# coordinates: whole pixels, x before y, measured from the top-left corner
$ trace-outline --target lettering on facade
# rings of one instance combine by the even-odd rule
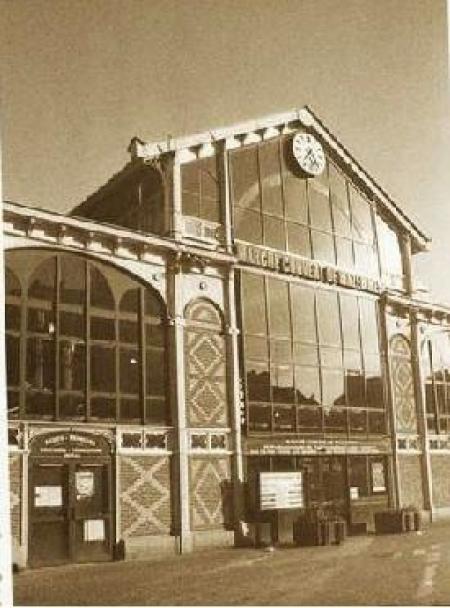
[[[296,257],[289,254],[276,252],[264,249],[259,247],[238,242],[236,252],[240,261],[244,263],[281,273],[349,288],[361,290],[379,294],[381,291],[381,286],[378,280],[335,268],[332,266],[320,264],[319,262]]]

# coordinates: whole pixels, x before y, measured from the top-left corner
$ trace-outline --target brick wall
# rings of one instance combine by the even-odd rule
[[[9,468],[10,490],[11,525],[11,530],[13,538],[20,544],[21,526],[21,454],[9,454]]]
[[[158,535],[169,534],[171,527],[172,507],[170,481],[170,458],[166,456],[161,457],[149,456],[121,456],[119,462],[120,490],[121,526],[121,537],[126,539],[135,536]]]
[[[191,514],[191,530],[222,529],[232,524],[232,493],[230,467],[230,457],[225,457],[203,456],[201,457],[191,457],[189,471],[190,506]]]
[[[433,498],[433,503],[434,507],[450,507],[450,455],[432,455],[431,459]]]
[[[419,508],[423,508],[423,503],[422,474],[419,455],[400,455],[399,460],[400,482],[402,506],[408,506],[413,505]]]

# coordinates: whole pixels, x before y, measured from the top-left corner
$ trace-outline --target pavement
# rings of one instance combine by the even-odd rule
[[[339,546],[315,547],[281,547],[274,550],[230,548],[209,550],[182,556],[173,556],[153,561],[131,561],[73,565],[24,570],[14,575],[14,605],[96,605],[304,605],[364,606],[369,605],[450,605],[450,523],[436,523],[422,531],[395,535],[373,535],[349,537]]]

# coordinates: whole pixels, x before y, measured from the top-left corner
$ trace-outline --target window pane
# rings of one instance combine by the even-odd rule
[[[181,178],[182,200],[182,211],[184,215],[199,216],[200,188],[200,179],[198,162],[194,161],[193,162],[181,165]]]
[[[18,278],[9,268],[5,267],[5,295],[17,296],[21,296],[21,288],[20,283]]]
[[[377,226],[378,240],[380,251],[380,255],[382,268],[382,272],[386,274],[403,275],[401,252],[398,237],[395,231],[390,228],[382,219],[377,216]]]
[[[349,485],[352,487],[358,488],[358,494],[361,498],[369,495],[369,484],[367,462],[367,456],[352,456],[349,460]]]
[[[291,297],[292,307],[294,340],[298,341],[311,342],[315,343],[317,339],[315,321],[314,298],[314,290],[300,285],[291,284]]]
[[[283,363],[287,364],[291,363],[292,359],[292,349],[290,340],[272,340],[270,343],[270,358],[273,363]]]
[[[294,343],[293,348],[293,352],[294,362],[299,364],[306,365],[318,365],[318,349],[316,345],[300,343]]]
[[[6,356],[7,378],[8,387],[13,386],[18,386],[20,381],[19,379],[20,373],[20,338],[14,336],[6,335]]]
[[[269,356],[268,351],[268,345],[266,337],[261,337],[245,336],[245,355],[247,358],[267,361]]]
[[[246,360],[247,386],[248,401],[270,401],[270,390],[269,371],[267,363],[257,362]]]
[[[30,387],[53,390],[54,384],[55,353],[53,340],[46,340],[39,338],[28,338],[27,343],[27,367],[26,374],[27,382]]]
[[[259,149],[260,177],[262,192],[262,200],[263,212],[283,217],[283,209],[281,191],[281,181],[279,155],[279,149],[278,140],[260,144]]]
[[[250,430],[261,431],[265,431],[270,430],[271,426],[271,406],[263,406],[254,404],[250,404],[249,409],[249,419],[248,424]]]
[[[334,244],[334,239],[332,235],[312,230],[311,232],[312,244],[313,258],[320,261],[335,264],[336,260]]]
[[[137,322],[130,321],[126,320],[119,320],[119,334],[121,342],[132,343],[138,343],[138,326]]]
[[[55,298],[56,270],[56,257],[53,257],[40,264],[38,268],[33,274],[30,280],[30,286],[28,292],[29,297],[44,300],[49,302],[53,302]]]
[[[77,337],[81,338],[85,336],[85,322],[84,315],[81,313],[67,312],[62,310],[60,313],[60,328],[59,326],[60,335],[73,337]]]
[[[363,406],[365,401],[364,396],[364,377],[362,373],[354,372],[350,372],[346,371],[345,378],[347,401],[348,406]]]
[[[91,266],[90,271],[90,302],[91,306],[108,310],[114,310],[115,306],[114,298],[108,282],[101,272],[95,267]]]
[[[271,368],[272,400],[277,403],[294,403],[294,389],[293,370],[292,366],[279,366]]]
[[[357,298],[354,296],[340,294],[340,302],[342,322],[342,329],[344,345],[344,348],[353,348],[360,349],[359,324],[358,320],[359,316]]]
[[[90,322],[90,336],[92,340],[116,340],[115,325],[115,321],[113,318],[95,317],[91,317]]]
[[[183,191],[182,196],[182,210],[183,214],[189,216],[198,217],[199,215],[200,203],[200,199],[199,194]]]
[[[341,405],[345,404],[344,381],[343,375],[341,370],[322,369],[322,404],[328,407],[335,405]]]
[[[354,266],[352,242],[347,239],[336,237],[335,241],[336,245],[337,265],[340,267],[347,269],[352,270]]]
[[[109,348],[98,345],[91,345],[91,389],[94,390],[115,393],[116,389],[115,378],[115,348]]]
[[[364,410],[353,409],[349,411],[349,415],[350,433],[363,434],[367,434],[367,412]]]
[[[19,330],[21,323],[21,310],[20,306],[6,303],[5,306],[5,328],[13,330]]]
[[[60,298],[62,303],[66,303],[84,305],[86,294],[85,276],[86,272],[86,262],[80,258],[75,256],[62,256],[60,260],[61,269],[60,284]]]
[[[324,410],[324,420],[325,432],[345,432],[347,428],[347,423],[346,410],[342,410],[338,408],[332,408],[329,410]]]
[[[304,257],[311,258],[311,249],[309,229],[305,226],[289,222],[287,225],[287,230],[288,248],[289,252],[300,255]]]
[[[146,394],[154,396],[162,396],[165,394],[166,380],[165,355],[164,350],[154,348],[146,350]]]
[[[141,405],[139,399],[120,399],[120,420],[140,420],[142,417]]]
[[[271,337],[280,336],[291,338],[291,328],[288,295],[288,283],[286,282],[272,279],[268,279],[269,314],[269,324]]]
[[[85,417],[86,411],[85,396],[81,394],[82,395],[60,395],[59,402],[59,413],[60,417],[65,418],[80,418]]]
[[[26,414],[34,416],[40,416],[53,417],[55,413],[55,399],[53,394],[49,393],[31,392],[27,392],[26,399]]]
[[[120,303],[120,310],[126,312],[138,313],[139,292],[138,288],[134,288],[128,290],[122,297]]]
[[[146,400],[146,423],[164,426],[170,424],[170,414],[168,406],[164,399],[156,399],[152,398]]]
[[[243,309],[244,311],[243,325],[245,333],[258,334],[267,334],[267,328],[265,304],[264,277],[243,272],[241,275]]]
[[[386,433],[386,424],[384,412],[369,411],[369,433],[382,434]]]
[[[235,238],[252,243],[258,244],[262,244],[262,222],[260,213],[243,209],[236,208],[234,211],[234,226]]]
[[[55,333],[55,320],[53,308],[46,310],[48,309],[28,308],[28,314],[27,327],[29,331],[50,335]]]
[[[361,329],[363,350],[366,352],[370,352],[374,353],[379,352],[377,319],[377,306],[376,301],[364,298],[359,298],[360,311],[361,317]]]
[[[305,367],[295,366],[295,379],[296,397],[297,403],[301,404],[318,405],[321,401],[319,375],[319,370],[315,367]]]
[[[299,407],[298,410],[298,426],[306,431],[313,432],[322,432],[322,408],[315,408]]]
[[[257,159],[257,148],[255,146],[232,151],[229,155],[231,167],[231,172],[233,188],[232,187],[234,204],[246,209],[260,209],[259,185]]]
[[[165,327],[161,324],[145,323],[145,338],[147,346],[156,346],[165,347]]]
[[[357,240],[372,244],[374,240],[371,211],[371,207],[368,201],[354,188],[350,185],[350,194],[352,221],[353,237]]]
[[[128,349],[120,348],[120,391],[125,393],[138,394],[139,392],[139,354],[137,349]]]
[[[331,291],[317,290],[317,310],[318,316],[319,342],[322,344],[327,344],[335,346],[341,346],[341,336],[337,295],[337,293]]]
[[[291,407],[275,406],[273,409],[273,421],[274,431],[283,432],[291,432],[295,431],[296,427],[296,422],[295,409],[292,405]]]
[[[374,375],[369,372],[366,372],[366,387],[367,403],[367,407],[382,409],[384,406],[383,397],[382,378],[378,375]]]
[[[116,419],[116,401],[115,399],[100,397],[92,397],[90,403],[91,417],[95,418],[108,419]]]
[[[76,344],[66,341],[64,341],[59,344],[60,350],[59,356],[60,370],[60,388],[64,390],[84,390],[86,382],[85,369],[85,348],[84,344]]]
[[[348,197],[345,176],[330,162],[329,167],[330,192],[332,207],[334,229],[339,235],[350,237],[351,235],[350,214]]]
[[[308,181],[308,185],[309,205],[311,226],[318,229],[331,232],[332,225],[331,222],[331,217],[329,195],[328,189],[315,179]]]
[[[278,219],[270,216],[263,216],[264,234],[264,244],[275,249],[285,250],[285,231],[284,224],[283,220]]]
[[[307,201],[306,180],[298,177],[291,176],[287,176],[284,183],[285,209],[286,218],[306,225],[308,224],[308,212]]]
[[[7,415],[9,419],[14,419],[19,417],[19,413],[20,397],[19,392],[13,391],[8,391],[7,396],[7,406],[8,410]]]

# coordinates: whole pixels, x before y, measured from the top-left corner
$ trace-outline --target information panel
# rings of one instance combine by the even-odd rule
[[[302,472],[261,472],[259,479],[259,502],[261,510],[292,509],[304,507],[303,478]]]

